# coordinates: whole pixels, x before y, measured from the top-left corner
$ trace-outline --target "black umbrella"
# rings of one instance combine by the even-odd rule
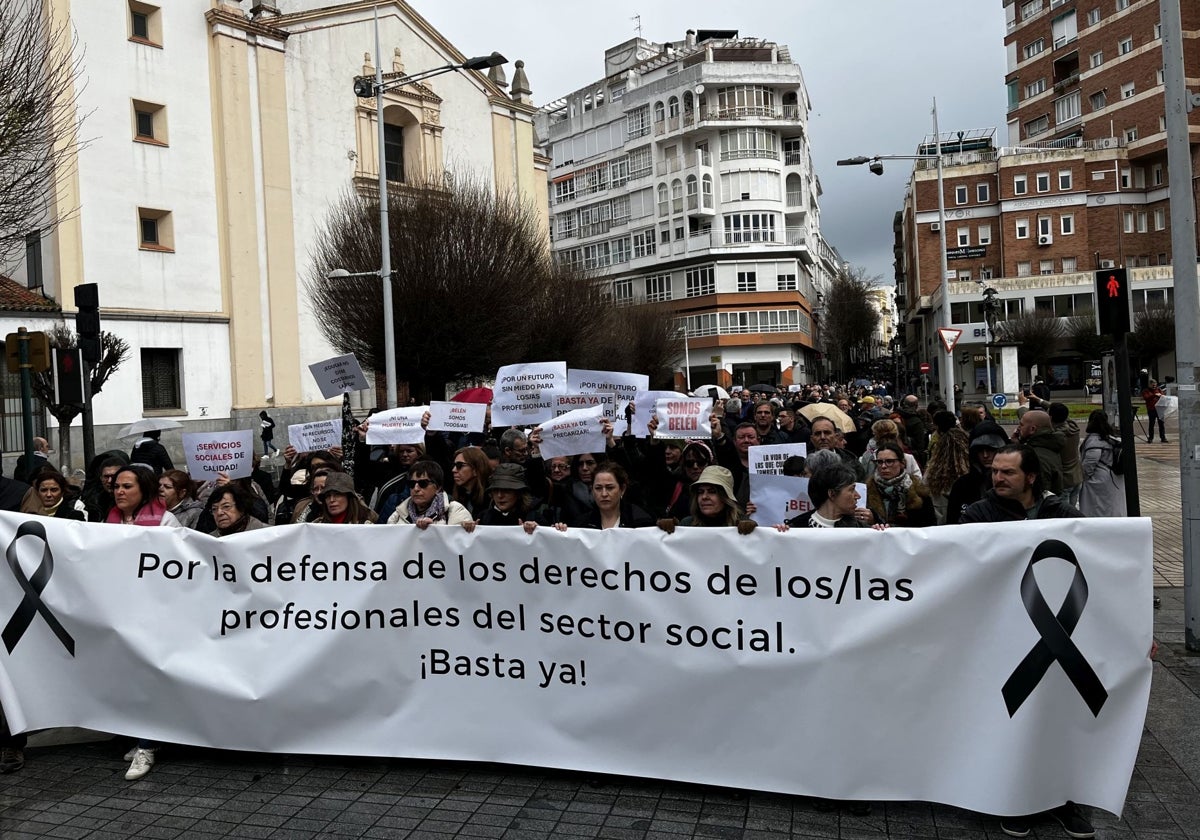
[[[749,387],[749,391],[757,393],[769,394],[774,395],[777,391],[777,387],[763,383],[758,383]]]

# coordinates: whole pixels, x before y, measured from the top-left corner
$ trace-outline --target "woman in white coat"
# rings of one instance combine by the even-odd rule
[[[1115,435],[1105,412],[1098,409],[1091,412],[1086,429],[1086,437],[1080,448],[1081,463],[1084,480],[1080,496],[1080,512],[1089,517],[1126,517],[1125,483],[1124,478],[1113,471],[1114,449],[1111,439]]]

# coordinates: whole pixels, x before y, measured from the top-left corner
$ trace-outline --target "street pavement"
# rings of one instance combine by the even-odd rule
[[[178,747],[163,750],[161,763],[140,782],[125,782],[127,741],[78,730],[56,730],[33,737],[24,771],[0,777],[0,840],[170,838],[411,838],[417,840],[460,838],[610,838],[614,840],[680,840],[688,837],[757,840],[810,837],[874,840],[878,838],[982,838],[1003,836],[995,819],[956,808],[919,803],[875,803],[869,816],[855,815],[845,808],[830,811],[805,798],[629,778],[474,763],[251,754]],[[1143,515],[1153,517],[1156,591],[1163,601],[1154,619],[1160,647],[1140,753],[1122,817],[1092,811],[1098,837],[1173,840],[1200,837],[1200,655],[1186,653],[1183,643],[1183,572],[1178,451],[1175,443],[1138,446]],[[1065,837],[1056,822],[1037,823],[1033,837]]]

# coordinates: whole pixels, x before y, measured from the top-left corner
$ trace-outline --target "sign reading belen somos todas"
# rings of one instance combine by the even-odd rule
[[[250,430],[228,432],[185,433],[181,436],[189,475],[197,481],[215,480],[220,472],[231,478],[249,477],[253,470],[253,452],[254,432]]]

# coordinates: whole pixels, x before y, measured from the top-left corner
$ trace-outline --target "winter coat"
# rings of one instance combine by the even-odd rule
[[[1081,513],[1067,503],[1065,498],[1046,492],[1038,503],[1034,516],[1030,517],[1025,509],[1019,502],[1001,497],[992,488],[984,493],[983,498],[966,509],[959,520],[961,524],[980,522],[1024,521],[1031,518],[1036,520],[1081,517]]]
[[[618,528],[630,528],[651,527],[656,524],[656,520],[640,507],[623,501],[621,505],[621,513]],[[600,509],[595,508],[586,516],[574,523],[572,527],[592,529],[602,529]]]
[[[1096,434],[1088,434],[1080,450],[1081,471],[1083,480],[1080,496],[1080,511],[1086,517],[1127,516],[1124,477],[1113,473],[1112,468],[1114,452],[1111,442]]]
[[[1063,435],[1063,447],[1061,453],[1063,476],[1063,487],[1068,488],[1076,487],[1083,482],[1083,474],[1080,459],[1080,430],[1078,425],[1075,421],[1068,419],[1062,423],[1054,425],[1054,430]]]
[[[937,435],[932,446],[924,478],[931,493],[936,496],[948,495],[957,479],[970,472],[969,445],[968,434],[956,426],[944,434]]]
[[[927,527],[935,524],[935,516],[930,492],[923,482],[918,479],[909,477],[911,482],[905,500],[905,511],[889,517],[883,495],[877,483],[877,477],[873,476],[866,481],[867,491],[866,507],[874,513],[877,520],[890,526],[913,527]]]
[[[948,495],[947,507],[946,524],[958,524],[963,514],[968,507],[982,498],[984,492],[991,488],[991,475],[990,470],[985,470],[973,461],[969,472],[955,481]]]
[[[929,433],[924,420],[920,415],[919,410],[900,406],[897,411],[899,418],[899,422],[903,424],[908,445],[916,456],[919,462],[923,460],[927,450]]]
[[[159,441],[152,438],[141,438],[131,452],[129,460],[131,464],[143,464],[149,467],[156,475],[161,475],[165,471],[174,469],[174,465],[166,450]]]
[[[1056,495],[1062,492],[1064,485],[1062,452],[1064,443],[1063,435],[1053,429],[1040,429],[1021,442],[1026,446],[1034,450],[1038,457],[1041,480],[1045,488]]]

